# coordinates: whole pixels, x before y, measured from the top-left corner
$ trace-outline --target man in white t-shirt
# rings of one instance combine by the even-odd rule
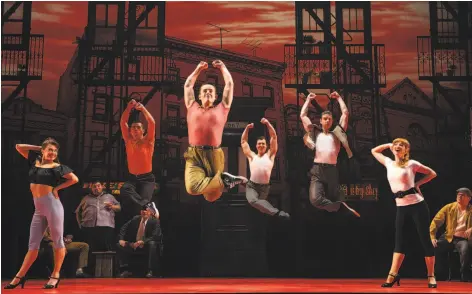
[[[339,177],[336,165],[341,143],[337,136],[333,133],[335,130],[331,131],[331,127],[333,123],[333,114],[329,111],[324,111],[321,115],[320,123],[321,125],[320,131],[312,138],[305,136],[305,144],[309,146],[311,145],[310,149],[314,150],[315,154],[314,162],[311,171],[311,180],[309,192],[309,198],[312,205],[317,208],[332,212],[345,211],[360,218],[360,214],[350,207],[343,201],[339,186]],[[312,133],[315,129],[320,127],[313,124],[308,116],[309,103],[317,97],[314,93],[310,93],[307,98],[301,110],[300,118],[301,118],[304,128],[307,133]],[[330,94],[330,99],[336,99],[340,106],[342,114],[338,125],[335,129],[341,128],[344,132],[347,129],[349,112],[342,98],[336,91]]]
[[[278,147],[276,132],[274,128],[266,118],[262,118],[261,123],[265,125],[268,129],[270,137],[270,147],[267,153],[267,142],[265,137],[259,137],[256,144],[257,154],[251,151],[248,141],[248,131],[254,127],[253,123],[247,125],[241,137],[241,145],[244,153],[248,159],[250,168],[251,176],[246,186],[246,197],[250,205],[259,210],[260,212],[285,219],[289,219],[291,215],[274,207],[266,200],[269,194],[271,173]]]
[[[472,250],[472,205],[470,201],[472,197],[472,193],[470,189],[466,188],[461,188],[457,190],[456,201],[446,205],[438,212],[432,221],[430,227],[430,234],[431,240],[435,249],[438,276],[444,276],[444,272],[448,269],[445,260],[448,252],[452,252],[456,248],[460,255],[461,271],[461,281],[472,281],[472,275],[470,269],[472,260],[471,256]],[[436,236],[437,230],[445,223],[445,233],[437,241]]]

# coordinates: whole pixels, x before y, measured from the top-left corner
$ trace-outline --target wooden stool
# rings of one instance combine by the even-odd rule
[[[95,277],[107,277],[107,278],[116,276],[115,275],[115,260],[116,252],[114,251],[106,251],[104,252],[92,252],[92,255],[96,256],[95,257]]]

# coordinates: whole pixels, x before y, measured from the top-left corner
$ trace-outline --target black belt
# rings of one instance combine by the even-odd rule
[[[133,178],[145,177],[151,175],[153,175],[153,172],[148,172],[150,173],[141,174],[137,174],[137,175],[129,173],[129,176]]]
[[[189,145],[189,147],[203,150],[214,150],[219,149],[222,147],[220,146],[209,146],[205,145],[203,146],[199,146]]]
[[[252,184],[256,186],[269,186],[270,184],[271,183],[262,184],[254,182],[250,180],[249,179],[248,184]]]
[[[415,187],[411,188],[410,189],[405,191],[401,191],[394,193],[394,196],[397,198],[402,198],[406,196],[407,195],[418,193],[419,193]]]
[[[317,165],[324,167],[336,167],[336,164],[331,164],[319,163],[315,162],[312,164]]]

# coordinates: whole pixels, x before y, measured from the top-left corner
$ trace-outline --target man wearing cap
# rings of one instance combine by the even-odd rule
[[[471,234],[472,230],[472,206],[470,202],[472,195],[471,189],[465,188],[461,188],[457,190],[456,201],[446,205],[438,212],[432,221],[430,227],[430,237],[435,248],[437,261],[438,273],[447,268],[444,262],[448,252],[452,252],[455,248],[458,252],[460,256],[461,270],[461,281],[467,281],[472,279],[470,271],[471,262],[472,242]],[[445,223],[445,233],[437,240],[436,237],[437,230]]]

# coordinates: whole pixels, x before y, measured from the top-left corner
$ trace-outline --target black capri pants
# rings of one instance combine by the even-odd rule
[[[405,221],[407,217],[411,217],[414,222],[422,245],[425,253],[425,257],[430,257],[434,256],[434,248],[431,241],[429,233],[430,219],[430,215],[429,208],[424,200],[420,202],[415,204],[404,206],[397,206],[395,228],[396,226],[395,237],[395,247],[394,252],[404,254],[405,252],[405,237],[406,231]]]

